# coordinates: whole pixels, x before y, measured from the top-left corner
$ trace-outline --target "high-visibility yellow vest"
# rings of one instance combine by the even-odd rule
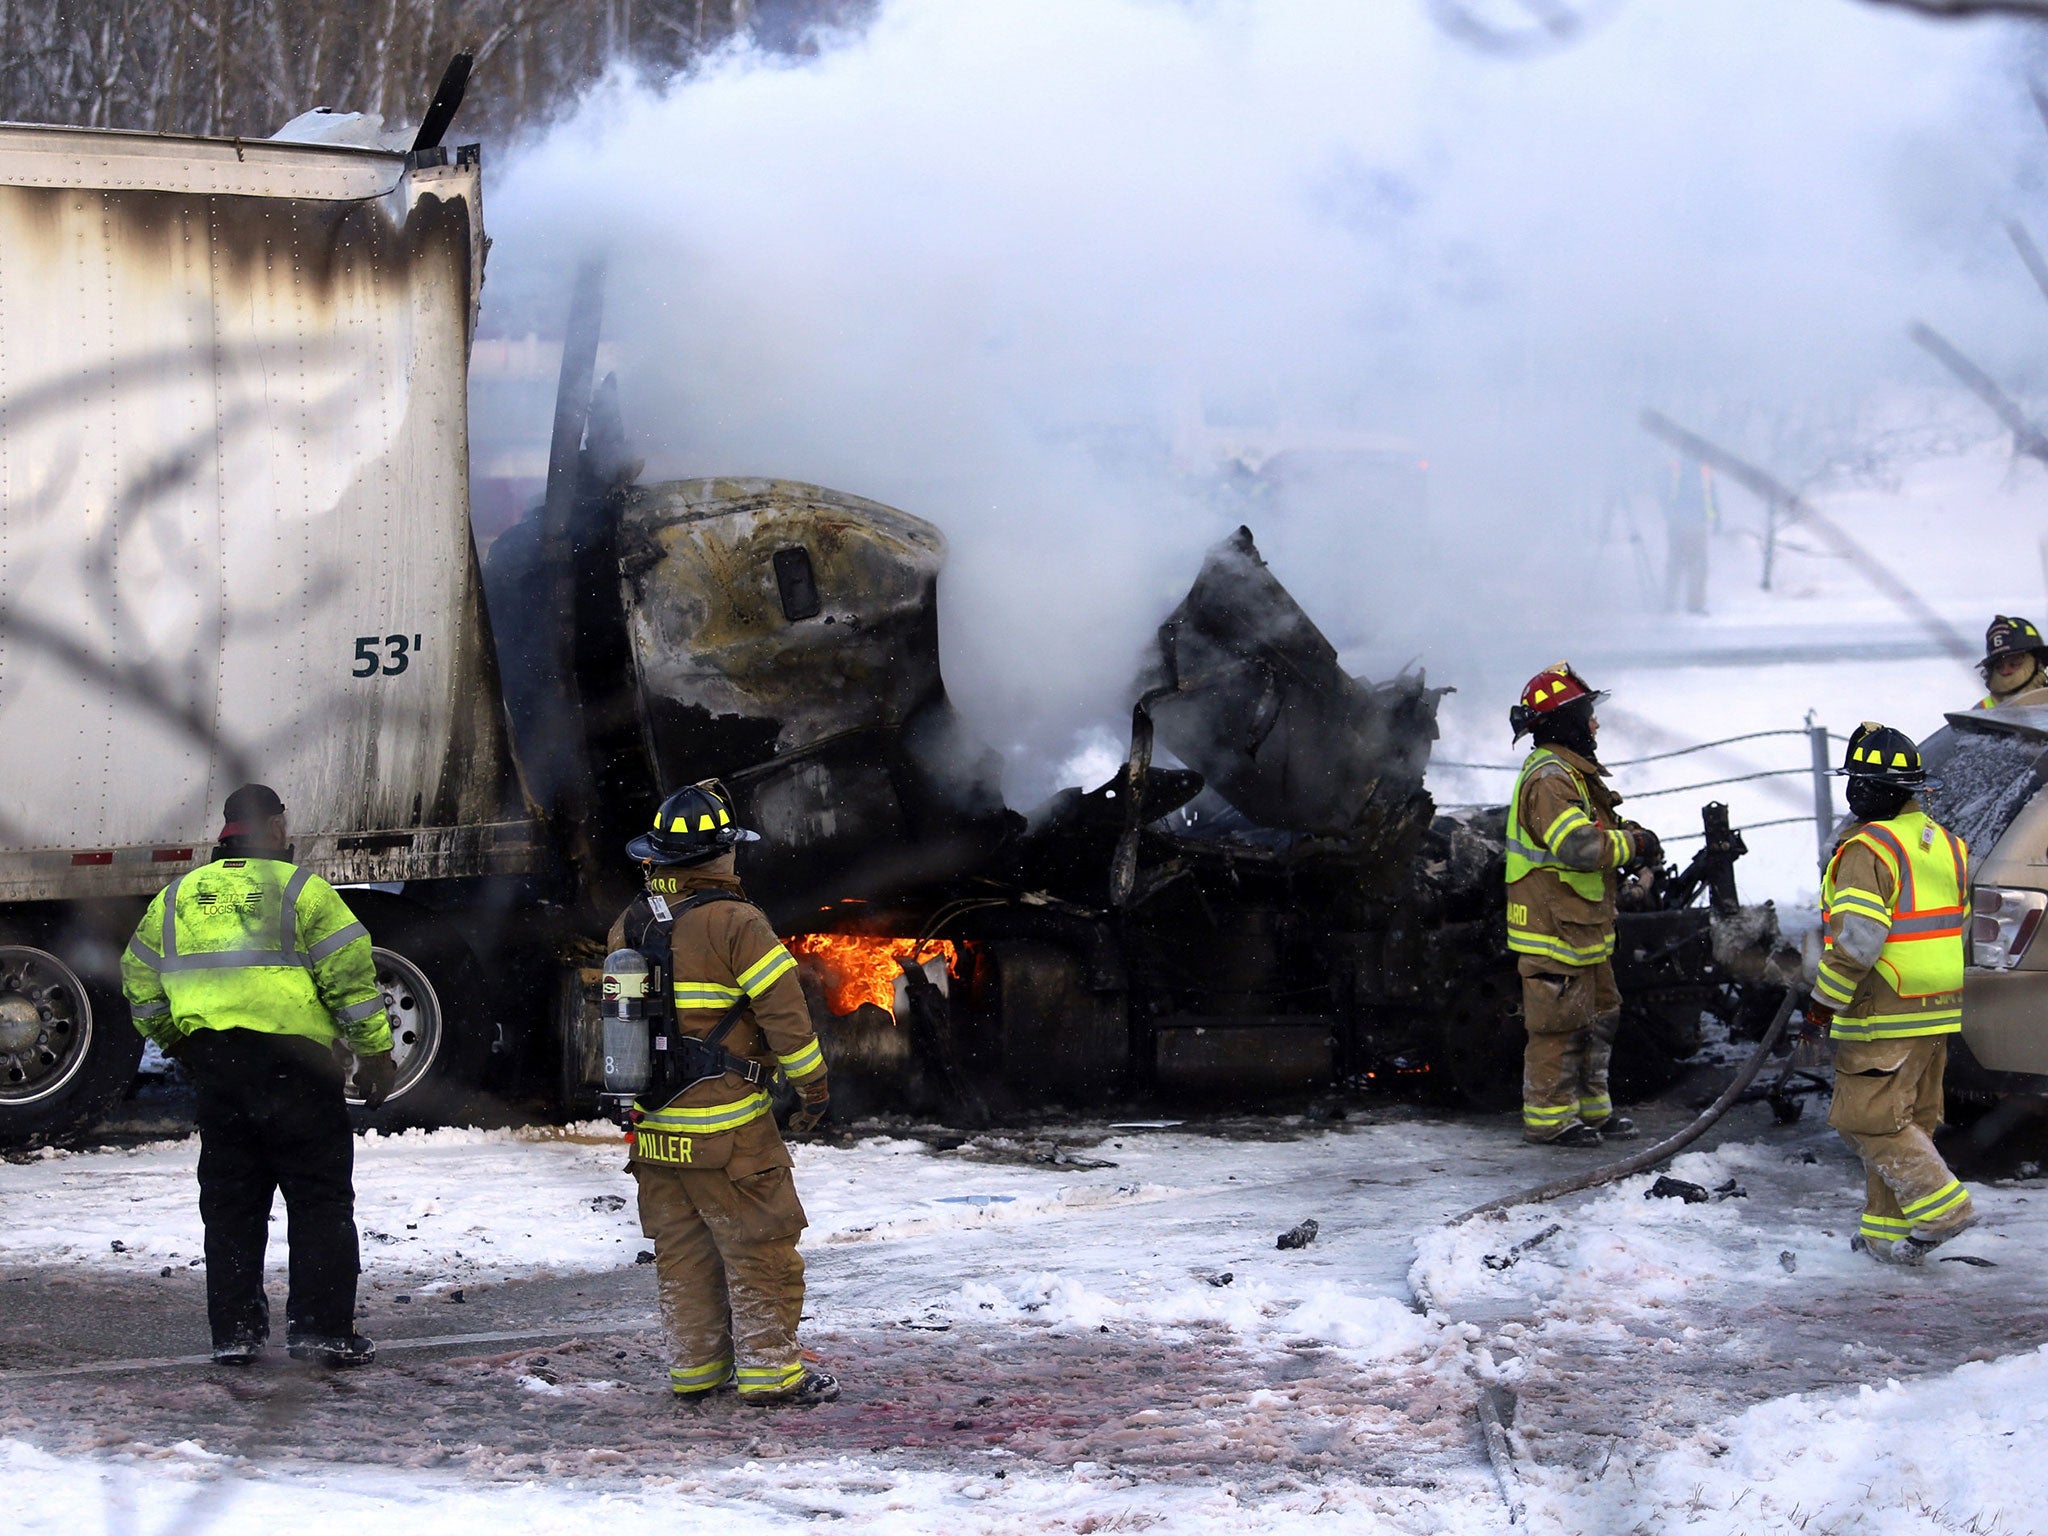
[[[1824,919],[1843,912],[1889,922],[1889,935],[1872,969],[1898,1001],[1881,994],[1865,1003],[1870,1011],[1858,1013],[1839,980],[1829,989],[1830,962],[1824,955],[1819,990],[1825,1001],[1841,1000],[1832,1032],[1834,1038],[1862,1040],[1946,1033],[1959,1031],[1965,967],[1964,931],[1968,918],[1967,849],[1961,840],[1921,811],[1909,811],[1883,822],[1867,824],[1843,842],[1829,862],[1822,889]],[[1843,852],[1860,843],[1872,850],[1894,878],[1894,895],[1888,912],[1880,894],[1840,885],[1837,876]]]
[[[1583,807],[1592,803],[1584,779],[1568,762],[1546,748],[1538,747],[1529,754],[1517,777],[1508,809],[1506,836],[1506,883],[1508,887],[1508,941],[1510,950],[1556,961],[1572,966],[1593,965],[1611,957],[1616,943],[1611,930],[1593,945],[1572,945],[1539,922],[1538,904],[1516,899],[1516,883],[1538,873],[1554,878],[1585,901],[1600,904],[1608,894],[1606,870],[1578,870],[1564,865],[1551,848],[1575,831],[1595,821]],[[1549,829],[1524,829],[1520,818],[1524,787],[1534,773],[1551,765],[1568,774],[1581,804],[1562,813]],[[1617,830],[1608,835],[1626,837]]]

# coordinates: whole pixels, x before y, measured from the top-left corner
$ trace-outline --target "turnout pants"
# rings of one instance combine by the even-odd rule
[[[1539,1143],[1551,1141],[1577,1123],[1599,1128],[1613,1114],[1608,1079],[1612,1046],[1619,1022],[1620,999],[1610,962],[1567,968],[1526,955],[1519,960],[1527,1037],[1524,1060],[1523,1113],[1525,1139]]]
[[[1910,1236],[1932,1243],[1954,1235],[1975,1220],[1971,1198],[1933,1146],[1932,1135],[1943,1115],[1947,1035],[1864,1042],[1835,1041],[1834,1086],[1828,1121],[1861,1157],[1866,1173],[1866,1202],[1860,1230],[1867,1244],[1888,1244]]]
[[[773,1166],[733,1178],[722,1168],[685,1168],[634,1160],[642,1232],[653,1239],[661,1311],[672,1354],[671,1387],[678,1396],[695,1397],[735,1381],[743,1397],[770,1398],[793,1390],[805,1373],[796,1338],[804,1299],[804,1267],[796,1242],[807,1221],[788,1166]],[[746,1139],[757,1127],[749,1124],[734,1135]],[[766,1122],[767,1135],[777,1136],[772,1120]]]
[[[234,1029],[196,1031],[180,1058],[196,1087],[200,1153],[197,1169],[204,1234],[209,1317],[214,1344],[265,1340],[270,1327],[263,1280],[269,1221],[274,1195],[282,1191],[289,1225],[288,1337],[352,1335],[359,1262],[358,1236],[353,1220],[352,1131],[343,1094],[341,1071],[328,1049],[305,1038]]]

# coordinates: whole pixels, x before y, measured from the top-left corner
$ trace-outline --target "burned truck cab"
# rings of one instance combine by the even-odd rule
[[[653,782],[668,787],[719,777],[762,842],[749,848],[745,873],[749,888],[778,917],[950,877],[981,862],[1020,823],[1001,804],[998,759],[969,743],[946,696],[939,663],[937,588],[945,542],[932,524],[875,502],[796,482],[713,478],[629,488],[619,511],[618,568],[634,705]]]

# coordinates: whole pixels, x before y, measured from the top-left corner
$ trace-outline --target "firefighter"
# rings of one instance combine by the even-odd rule
[[[1531,678],[1510,718],[1516,739],[1531,734],[1535,743],[1518,776],[1507,815],[1507,942],[1519,958],[1527,1039],[1524,1058],[1523,1123],[1526,1140],[1558,1147],[1595,1147],[1607,1136],[1632,1136],[1633,1122],[1613,1112],[1607,1079],[1621,1003],[1613,972],[1615,901],[1619,871],[1662,863],[1662,847],[1654,834],[1615,813],[1620,798],[1607,785],[1596,755],[1599,698],[1564,661]]]
[[[1986,631],[1985,656],[1978,666],[1989,691],[1974,707],[1980,709],[2048,704],[2048,647],[2035,625],[2022,617],[1996,615]]]
[[[1942,1118],[1947,1036],[1960,1030],[1969,890],[1965,843],[1927,815],[1915,793],[1931,783],[1912,739],[1897,730],[1877,724],[1858,730],[1844,758],[1851,822],[1842,830],[1822,881],[1825,953],[1805,1013],[1808,1033],[1826,1032],[1834,1041],[1834,1090],[1828,1119],[1863,1159],[1867,1202],[1853,1247],[1887,1263],[1919,1264],[1926,1252],[1975,1223],[1971,1197],[1937,1152],[1931,1137]]]
[[[646,889],[611,929],[611,947],[643,950],[671,979],[676,1033],[709,1041],[702,1079],[694,1065],[642,1094],[633,1106],[630,1156],[643,1232],[654,1240],[660,1304],[672,1352],[671,1389],[678,1399],[694,1402],[735,1386],[742,1402],[811,1406],[840,1396],[834,1376],[806,1367],[796,1338],[804,1297],[804,1266],[796,1245],[807,1220],[794,1186],[791,1158],[775,1121],[768,1088],[778,1067],[802,1098],[790,1128],[798,1135],[814,1130],[830,1106],[826,1069],[791,955],[735,877],[735,845],[758,837],[736,825],[723,786],[709,782],[680,789],[661,803],[652,830],[630,841],[627,853],[642,865]]]
[[[288,1219],[287,1345],[290,1356],[343,1367],[369,1363],[376,1346],[353,1327],[360,1252],[353,1217],[352,1136],[339,1043],[356,1053],[355,1079],[368,1107],[381,1105],[395,1078],[389,1025],[375,974],[369,934],[326,880],[293,864],[284,804],[270,787],[248,783],[227,797],[222,834],[209,864],[179,876],[151,901],[121,961],[124,988],[137,1029],[180,1064],[195,1085],[200,1149],[197,1168],[213,1361],[246,1366],[262,1353],[270,1328],[262,1274],[273,1195],[282,1190]]]

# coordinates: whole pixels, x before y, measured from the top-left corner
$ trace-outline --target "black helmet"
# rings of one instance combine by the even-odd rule
[[[684,787],[668,796],[658,808],[651,831],[629,841],[626,852],[636,861],[665,865],[689,865],[705,862],[738,843],[758,840],[758,834],[735,825],[729,795],[715,779]]]
[[[1913,791],[1931,785],[1916,744],[1901,731],[1875,722],[1864,722],[1850,737],[1843,765],[1835,774],[1856,779],[1868,779]]]
[[[2026,619],[2016,616],[1996,615],[1986,630],[1984,667],[2007,655],[2041,652],[2048,647],[2036,626]]]

